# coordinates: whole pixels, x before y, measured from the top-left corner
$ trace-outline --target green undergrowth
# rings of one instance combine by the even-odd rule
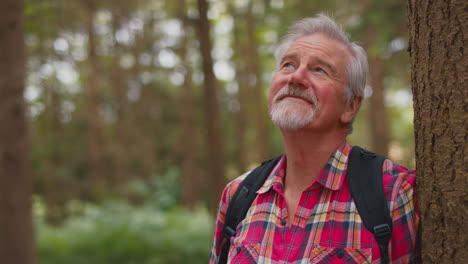
[[[80,213],[71,216],[59,227],[47,225],[40,213],[36,213],[37,249],[40,264],[147,264],[207,263],[212,240],[213,220],[205,208],[201,207],[193,211],[188,211],[179,207],[160,209],[150,206],[144,206],[134,207],[122,201],[118,202],[110,202],[103,205],[82,204]]]

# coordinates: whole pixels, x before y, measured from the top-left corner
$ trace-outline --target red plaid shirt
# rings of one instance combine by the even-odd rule
[[[348,157],[352,148],[348,143],[344,143],[335,152],[317,179],[303,192],[292,223],[287,223],[288,215],[284,194],[283,182],[286,169],[286,157],[284,156],[270,174],[262,187],[257,191],[258,195],[252,204],[245,218],[237,227],[236,234],[231,240],[228,263],[358,263],[380,263],[380,251],[373,234],[366,229],[352,199],[346,176]],[[384,190],[393,221],[392,238],[389,247],[389,255],[391,263],[411,263],[415,261],[415,246],[419,215],[416,211],[414,195],[415,171],[387,160],[383,164],[383,178]],[[222,233],[226,213],[229,203],[246,173],[228,184],[223,193],[217,216],[214,241],[209,264],[218,263],[224,237]]]

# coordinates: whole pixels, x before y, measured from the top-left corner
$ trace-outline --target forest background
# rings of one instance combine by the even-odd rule
[[[191,0],[99,0],[24,0],[24,37],[26,48],[26,73],[24,97],[27,102],[27,119],[29,132],[31,171],[33,178],[33,209],[38,263],[188,263],[206,263],[212,241],[214,215],[222,189],[228,181],[253,168],[262,161],[282,153],[281,135],[269,120],[266,105],[266,95],[275,65],[273,55],[274,45],[293,21],[322,12],[333,15],[368,52],[370,71],[367,99],[360,111],[350,141],[414,168],[414,147],[413,116],[405,0],[344,0],[340,1],[290,0],[219,0],[215,1]]]

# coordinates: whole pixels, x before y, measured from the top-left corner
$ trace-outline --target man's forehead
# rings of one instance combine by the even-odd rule
[[[327,64],[332,65],[343,63],[349,59],[351,54],[345,45],[339,41],[331,38],[323,34],[319,33],[315,33],[313,34],[304,36],[300,38],[293,42],[287,50],[281,60],[283,63],[285,59],[292,58],[302,58],[304,55],[310,59],[319,60],[322,62],[328,61]]]
[[[349,52],[345,44],[341,42],[322,33],[315,33],[303,36],[295,40],[291,45],[288,50],[288,51],[292,48],[296,48],[301,47],[306,48],[317,48],[330,51],[334,50],[349,53]]]

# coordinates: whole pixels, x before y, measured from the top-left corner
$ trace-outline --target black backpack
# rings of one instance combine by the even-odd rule
[[[388,245],[391,237],[392,225],[392,221],[387,203],[384,194],[382,179],[382,166],[385,159],[384,157],[368,151],[354,145],[350,155],[347,171],[347,179],[349,183],[352,196],[365,227],[374,234],[375,238],[379,245],[381,256],[381,263],[388,263]],[[230,203],[226,214],[223,234],[226,239],[223,246],[218,264],[223,264],[227,263],[231,237],[235,236],[237,226],[245,217],[253,201],[257,195],[256,192],[263,184],[270,173],[279,161],[282,156],[264,162],[250,173],[243,181],[238,188]]]

